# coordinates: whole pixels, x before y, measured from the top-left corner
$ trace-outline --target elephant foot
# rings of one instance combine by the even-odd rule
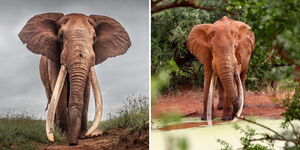
[[[88,136],[85,135],[86,131],[82,132],[80,138],[81,139],[91,138],[99,136],[103,134],[103,131],[99,129],[97,129]]]
[[[224,121],[233,120],[234,117],[232,115],[228,114],[223,114],[222,117],[223,122]]]
[[[207,118],[206,113],[202,113],[201,118],[201,120],[207,120]],[[213,113],[212,115],[212,119],[215,119],[215,117]]]

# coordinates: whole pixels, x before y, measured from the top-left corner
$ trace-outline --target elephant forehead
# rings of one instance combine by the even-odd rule
[[[69,30],[76,30],[74,29],[81,30],[88,30],[88,32],[93,33],[95,33],[94,27],[89,23],[89,17],[85,15],[81,14],[69,14],[60,19],[63,20],[60,22],[64,22],[62,21],[65,20],[65,23],[62,23],[62,28],[61,29],[66,31]]]
[[[72,17],[75,18],[73,17],[78,18],[87,18],[87,16],[83,14],[77,13],[70,13],[72,14],[68,14],[63,17]]]
[[[234,26],[232,24],[226,23],[219,23],[221,24],[216,24],[212,27],[211,32],[213,31],[221,33],[231,32],[236,30]]]
[[[65,20],[65,24],[66,23],[70,25],[74,24],[78,25],[80,24],[84,25],[88,25],[88,16],[87,16],[83,14],[79,14],[73,13],[62,17],[60,20]]]

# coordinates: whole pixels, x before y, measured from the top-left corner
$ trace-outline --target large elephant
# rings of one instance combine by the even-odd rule
[[[65,15],[61,13],[45,13],[33,17],[28,21],[18,36],[31,52],[42,55],[40,62],[40,71],[41,79],[45,88],[48,99],[47,111],[46,128],[47,136],[50,141],[54,141],[53,133],[54,123],[63,131],[68,133],[69,145],[77,145],[79,136],[85,134],[85,136],[91,136],[95,133],[101,119],[103,109],[100,89],[93,66],[102,62],[108,58],[124,54],[131,45],[129,37],[124,28],[115,20],[106,16],[94,15],[87,16],[82,14],[71,14]],[[87,119],[90,90],[90,86],[92,86],[96,105],[95,117],[91,127],[87,131]]]
[[[218,109],[224,109],[222,117],[222,120],[232,120],[235,116],[239,116],[241,114],[245,97],[245,84],[246,76],[252,51],[253,51],[255,42],[255,37],[253,32],[251,32],[251,28],[246,24],[242,22],[233,20],[225,16],[213,24],[201,24],[193,27],[188,37],[187,46],[190,52],[197,57],[197,58],[204,66],[204,99],[203,104],[204,110],[201,117],[204,121],[207,119],[209,124],[211,124],[211,118],[214,117],[214,113],[212,101],[213,92],[217,81],[218,85],[219,100]]]

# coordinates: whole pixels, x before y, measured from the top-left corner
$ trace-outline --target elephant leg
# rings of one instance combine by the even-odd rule
[[[212,69],[211,65],[204,65],[204,92],[203,107],[203,112],[201,116],[202,121],[203,120],[207,120],[206,114],[207,110],[207,102],[209,90],[210,83],[212,75]],[[214,108],[212,104],[212,118],[214,118]]]
[[[81,130],[81,131],[80,135],[84,135],[84,134],[87,130],[88,113],[88,109],[90,96],[90,85],[89,80],[87,80],[85,89],[84,94],[84,98],[83,109],[81,117],[82,115]]]
[[[60,97],[57,106],[57,108],[55,116],[55,121],[57,125],[62,132],[67,133],[69,130],[69,123],[68,106],[68,88],[69,85],[68,85],[67,81],[65,81]]]
[[[86,85],[84,95],[84,104],[82,113],[81,117],[82,115],[81,129],[80,134],[80,138],[88,138],[98,136],[104,133],[103,132],[103,131],[99,129],[97,129],[89,136],[85,136],[85,134],[87,131],[88,114],[88,110],[90,95],[90,91],[91,87],[89,81],[89,80],[88,78]]]
[[[218,81],[218,87],[219,101],[217,107],[218,110],[223,110],[224,108],[225,95],[223,86],[219,78],[218,77],[217,83]]]

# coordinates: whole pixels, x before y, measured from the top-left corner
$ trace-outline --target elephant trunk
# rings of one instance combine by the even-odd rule
[[[244,97],[243,88],[241,81],[240,76],[241,65],[236,65],[236,63],[229,62],[231,63],[224,63],[220,66],[223,68],[219,70],[223,70],[222,71],[218,73],[219,75],[220,80],[225,90],[226,94],[226,98],[228,102],[227,102],[229,106],[229,112],[232,112],[232,118],[240,116],[242,111],[244,101]]]
[[[89,73],[89,68],[90,68],[87,64],[89,63],[84,63],[84,59],[80,59],[80,61],[73,62],[68,69],[70,82],[70,91],[68,108],[69,110],[70,123],[69,140],[69,144],[72,145],[77,145],[81,127],[82,113],[84,102],[84,90],[86,85],[86,81]]]
[[[238,94],[236,90],[234,76],[234,72],[230,72],[232,71],[228,72],[222,73],[219,75],[220,79],[220,80],[225,90],[227,98],[231,101],[236,99],[238,97],[237,93]]]

